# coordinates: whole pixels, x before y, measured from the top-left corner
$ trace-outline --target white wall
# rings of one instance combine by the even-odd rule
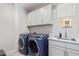
[[[15,48],[15,40],[14,42],[15,38],[15,28],[14,24],[15,26],[14,19],[14,5],[12,4],[0,4],[0,49],[5,49],[3,50],[7,51],[11,50]]]
[[[16,14],[15,16],[16,20],[15,18],[17,28],[19,33],[28,32],[27,23],[27,17],[28,11],[25,10],[21,5],[17,4],[15,4]]]
[[[3,49],[7,52],[5,53],[9,53],[16,48],[17,48],[18,42],[18,37],[20,33],[28,32],[27,26],[25,25],[27,25],[26,22],[27,21],[26,16],[27,13],[26,10],[25,10],[20,6],[15,5],[17,4],[7,4],[3,3],[5,4],[0,4],[0,49]]]
[[[28,12],[20,5],[19,4],[15,4],[15,21],[16,33],[16,41],[15,39],[16,43],[16,47],[18,47],[18,42],[17,44],[18,40],[19,34],[24,33],[28,33],[29,31],[27,27],[27,16]]]
[[[74,3],[69,4],[65,3],[66,4],[60,4],[54,9],[53,16],[53,31],[54,35],[59,35],[59,33],[62,33],[63,37],[65,36],[65,30],[67,30],[67,34],[68,38],[76,38],[77,41],[79,41],[79,25],[78,27],[79,23],[78,25],[79,19],[78,15],[79,17],[79,4],[72,4]],[[73,27],[69,29],[65,29],[61,28],[60,24],[59,24],[61,16],[62,17],[72,17],[73,21]]]

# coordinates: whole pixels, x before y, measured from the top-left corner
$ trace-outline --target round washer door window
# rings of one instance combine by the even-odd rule
[[[22,49],[24,48],[24,42],[22,38],[19,38],[19,48]]]
[[[29,40],[29,55],[33,55],[31,56],[36,55],[38,54],[38,46],[35,40]]]

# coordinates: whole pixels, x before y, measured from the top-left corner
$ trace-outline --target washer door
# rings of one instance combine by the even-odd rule
[[[18,40],[19,45],[19,49],[23,49],[24,47],[24,39],[23,38],[19,38],[19,42]]]
[[[34,56],[34,55],[38,55],[38,45],[36,41],[34,40],[29,40],[29,55]]]

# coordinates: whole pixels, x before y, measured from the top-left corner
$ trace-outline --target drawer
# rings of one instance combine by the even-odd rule
[[[66,47],[70,49],[79,51],[79,45],[75,44],[68,43],[67,42]]]
[[[65,47],[65,43],[60,41],[49,40],[49,44],[50,44],[58,46]]]

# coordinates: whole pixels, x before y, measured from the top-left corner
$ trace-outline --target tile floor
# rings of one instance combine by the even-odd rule
[[[17,50],[14,51],[10,53],[7,53],[7,56],[25,56],[22,54]]]

